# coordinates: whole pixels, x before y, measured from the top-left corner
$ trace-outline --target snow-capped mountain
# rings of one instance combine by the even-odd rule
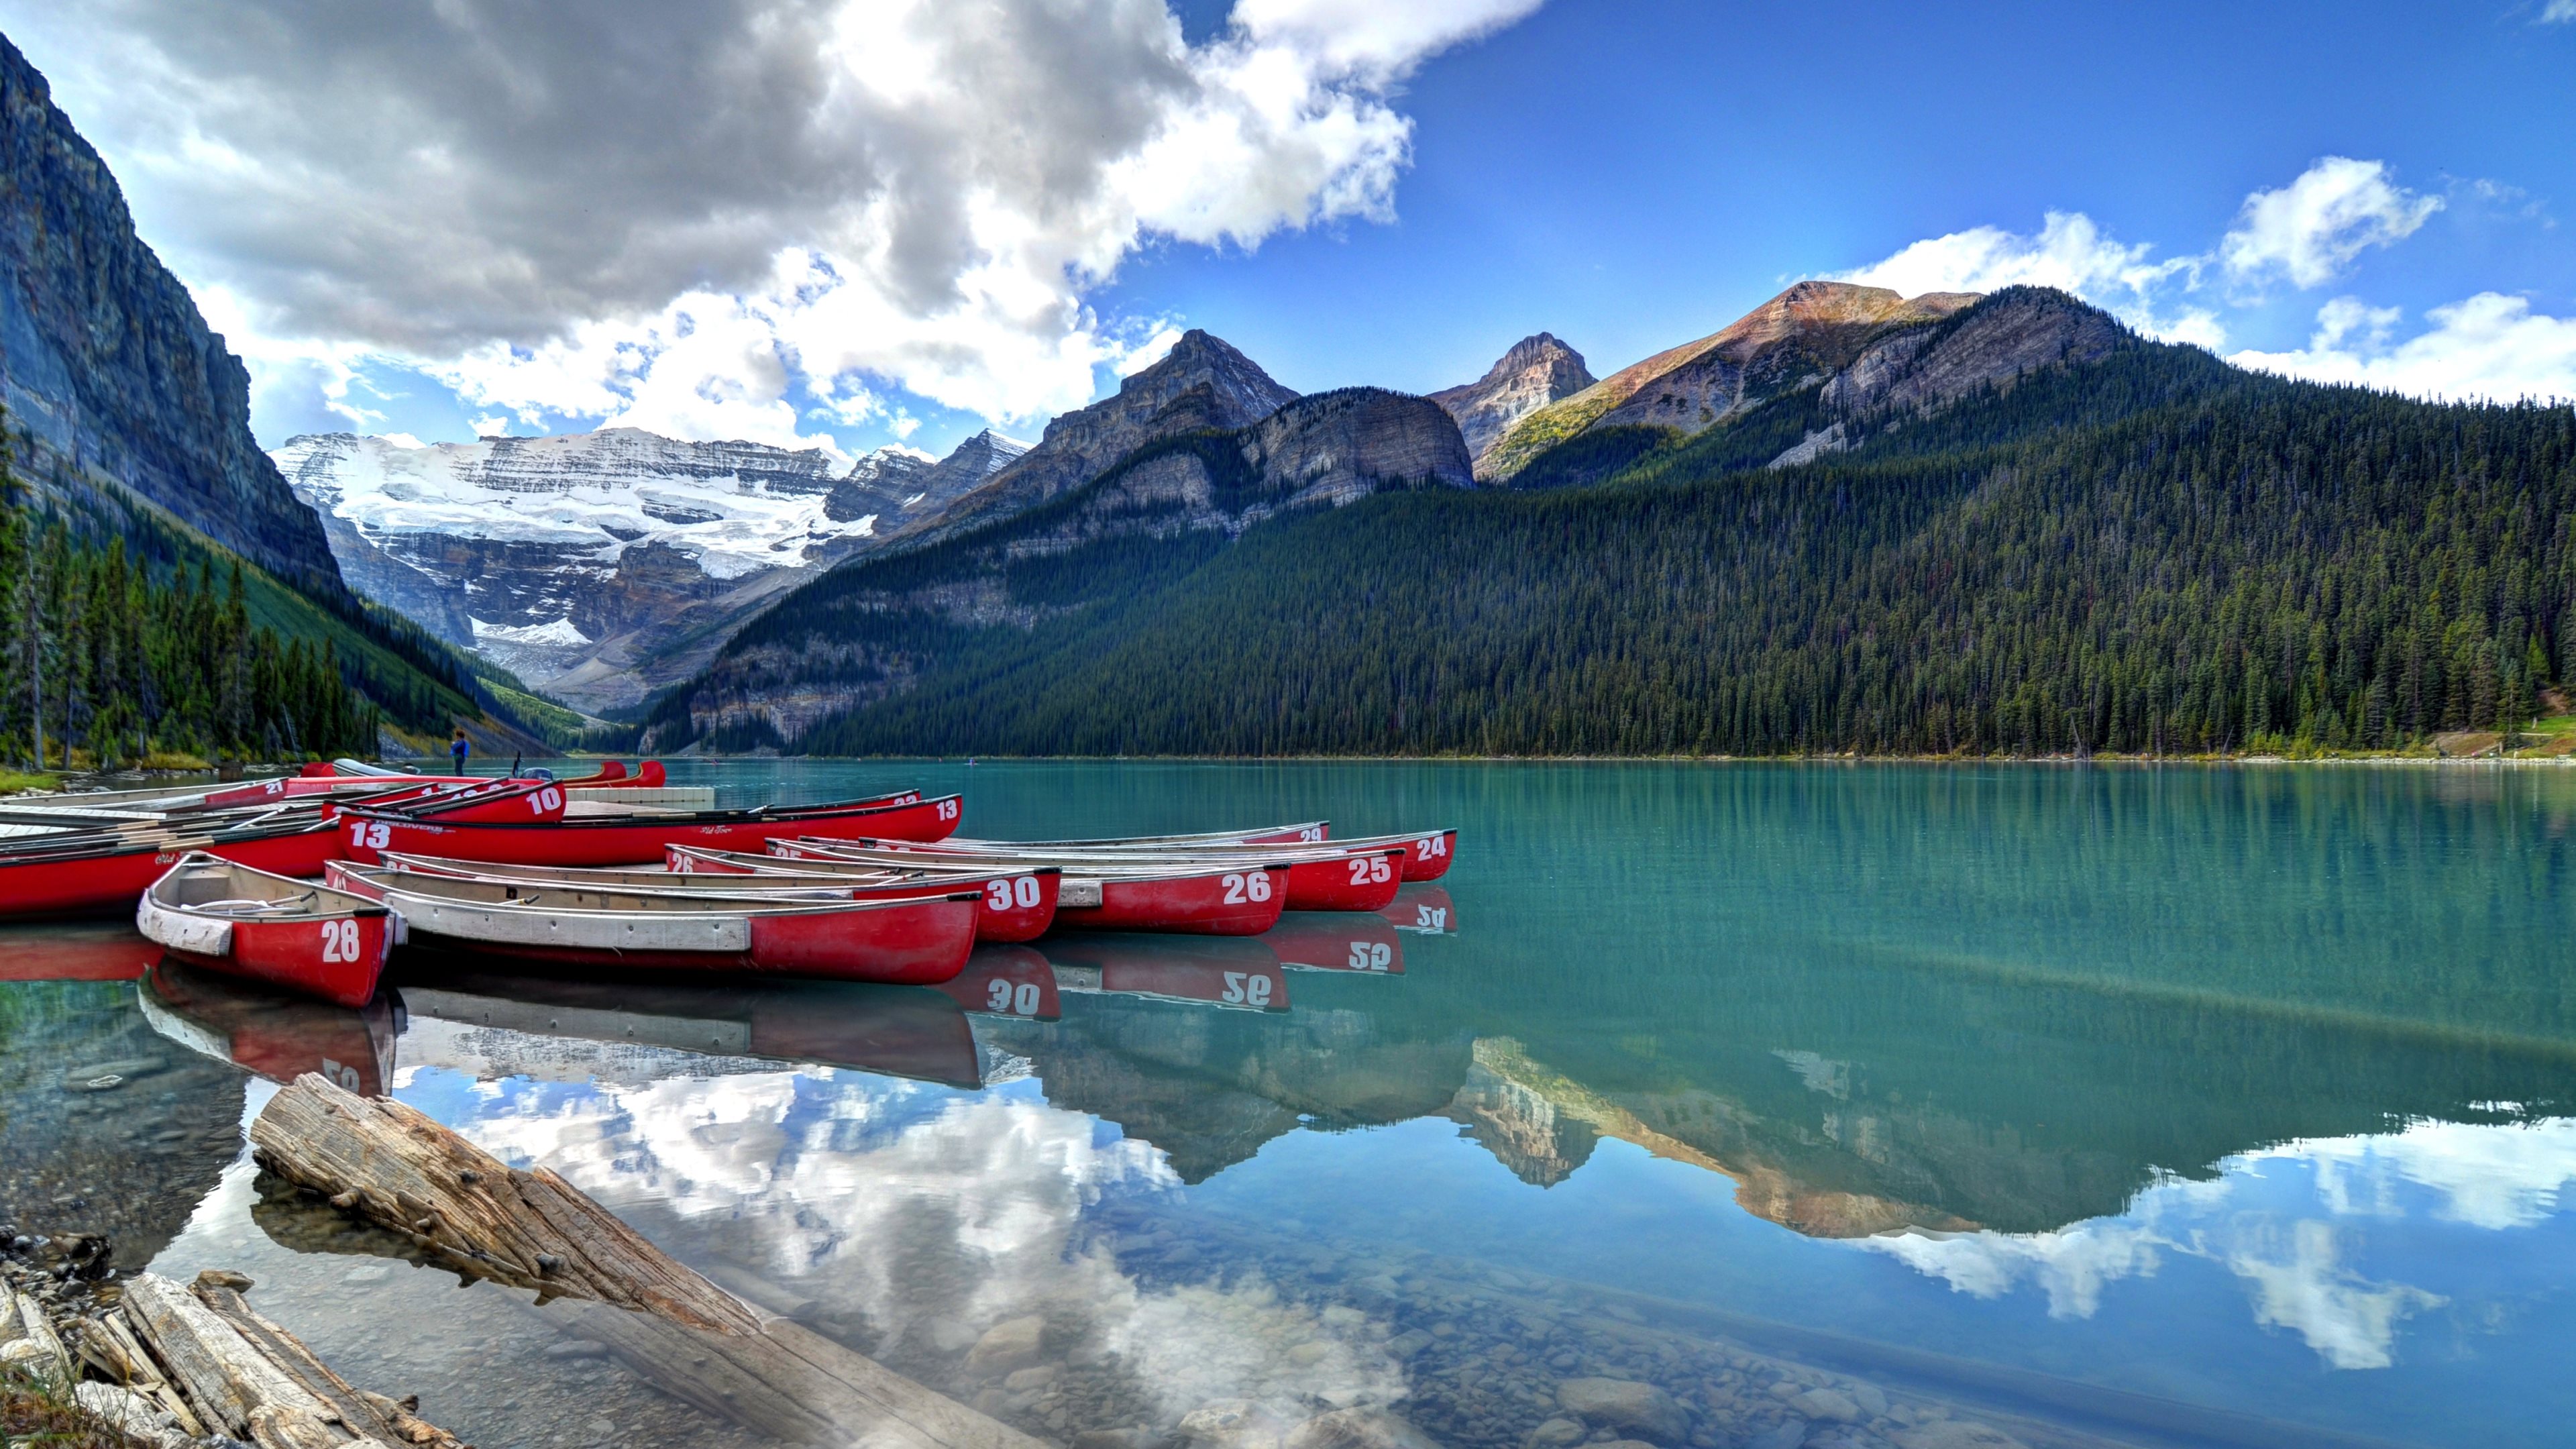
[[[899,449],[881,450],[844,469],[822,450],[791,451],[747,442],[688,443],[625,427],[583,434],[429,445],[351,434],[299,435],[271,454],[295,491],[321,516],[334,555],[352,587],[587,709],[633,702],[722,642],[755,605],[901,526],[937,512],[1026,448],[987,431],[942,460]]]

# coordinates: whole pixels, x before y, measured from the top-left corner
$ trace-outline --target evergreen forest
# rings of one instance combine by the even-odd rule
[[[242,565],[236,558],[219,580],[211,557],[158,574],[130,558],[123,537],[101,544],[11,498],[0,505],[0,602],[6,611],[8,647],[0,653],[0,755],[46,767],[67,765],[76,751],[105,769],[165,756],[264,761],[375,752],[379,710],[350,686],[333,643],[286,636],[252,620]]]

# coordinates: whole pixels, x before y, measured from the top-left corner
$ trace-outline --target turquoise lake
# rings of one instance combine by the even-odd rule
[[[0,1212],[32,1231],[108,1227],[124,1268],[238,1267],[261,1281],[253,1300],[359,1383],[423,1395],[422,1414],[480,1445],[767,1442],[652,1391],[650,1369],[564,1348],[541,1312],[372,1251],[260,1184],[239,1135],[278,1080],[315,1068],[418,1106],[511,1162],[551,1167],[716,1281],[1044,1439],[1085,1449],[1264,1448],[1323,1408],[1388,1404],[1440,1444],[1481,1449],[1642,1439],[1676,1449],[2211,1444],[2558,1446],[2576,1430],[2576,931],[2576,770],[2448,767],[680,762],[671,773],[734,804],[843,798],[900,786],[966,793],[965,833],[1003,838],[1127,834],[1329,818],[1340,835],[1457,826],[1457,866],[1381,916],[1308,916],[1252,941],[1067,937],[986,952],[949,991],[528,977],[498,959],[403,959],[375,1008],[340,1012],[163,966],[117,923],[0,931]],[[1658,1423],[1577,1408],[1591,1378],[1655,1385],[1670,1405]],[[65,1093],[66,1070],[109,1060],[147,1063],[116,1093]],[[1001,1373],[997,1333],[1034,1317],[1044,1332]]]

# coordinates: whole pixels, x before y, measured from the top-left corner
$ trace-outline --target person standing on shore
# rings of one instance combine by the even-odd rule
[[[453,773],[463,775],[471,746],[466,734],[461,725],[455,728],[449,747],[454,766]]]

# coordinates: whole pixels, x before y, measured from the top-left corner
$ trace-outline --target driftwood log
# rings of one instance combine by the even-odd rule
[[[236,1286],[248,1282],[234,1274],[204,1273],[192,1288],[148,1272],[126,1282],[116,1308],[84,1323],[80,1359],[107,1382],[80,1384],[80,1402],[141,1438],[170,1442],[222,1434],[268,1449],[337,1449],[346,1445],[381,1445],[388,1449],[467,1449],[457,1439],[414,1415],[405,1403],[354,1388],[327,1367],[296,1336],[251,1310]]]
[[[513,1170],[423,1114],[390,1100],[362,1098],[312,1073],[277,1092],[250,1131],[261,1164],[351,1213],[394,1229],[462,1276],[487,1278],[536,1291],[546,1317],[571,1336],[602,1343],[652,1385],[718,1415],[786,1441],[839,1446],[860,1443],[887,1449],[1044,1449],[1042,1443],[798,1324],[760,1312],[659,1250],[553,1172]]]
[[[251,1143],[261,1166],[327,1198],[336,1206],[403,1235],[459,1273],[536,1290],[541,1301],[558,1297],[588,1299],[652,1314],[689,1327],[748,1335],[758,1330],[758,1317],[740,1301],[668,1257],[553,1172],[514,1170],[413,1108],[386,1098],[363,1098],[309,1072],[276,1094],[250,1128]]]

